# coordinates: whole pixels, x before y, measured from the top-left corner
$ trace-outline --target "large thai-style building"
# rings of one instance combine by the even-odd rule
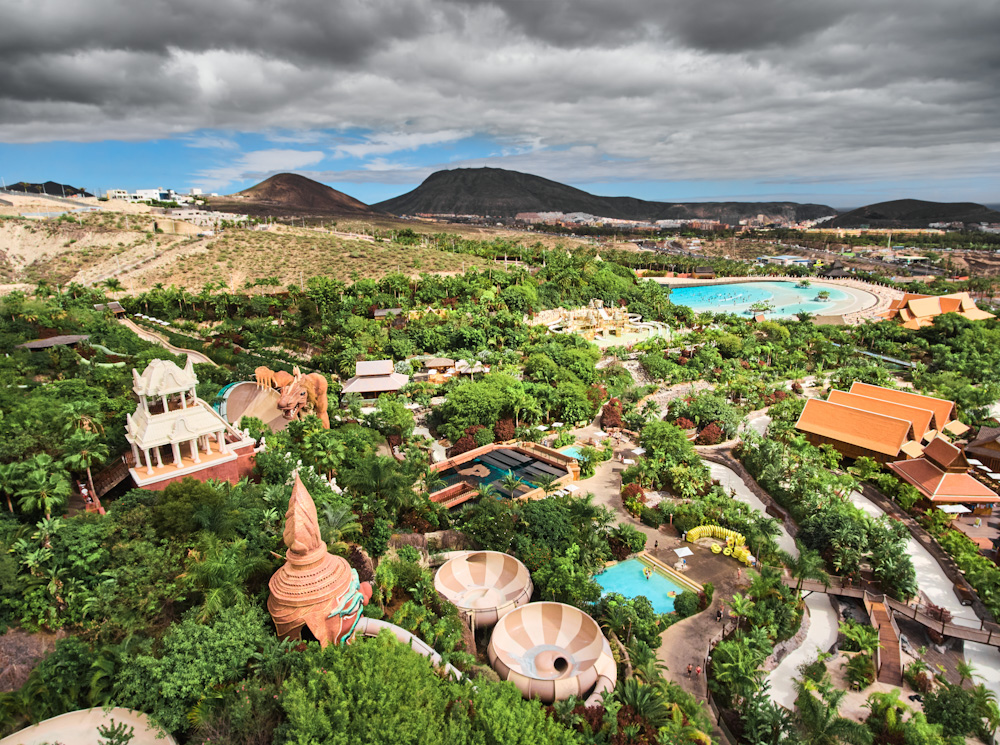
[[[955,418],[955,405],[951,401],[854,381],[849,392],[833,390],[827,400],[808,399],[796,426],[813,445],[831,444],[847,458],[869,457],[881,463],[920,457],[926,445],[943,432],[951,436],[962,436],[969,428]]]
[[[183,369],[172,362],[158,359],[151,361],[141,375],[133,368],[133,390],[140,400],[136,412],[126,417],[126,438],[132,449],[132,466],[128,471],[139,488],[158,490],[165,488],[169,483],[188,477],[204,481],[211,479],[237,481],[251,472],[254,466],[255,442],[233,427],[196,394],[197,379],[190,358]]]
[[[885,314],[887,318],[898,319],[905,328],[916,329],[933,325],[936,316],[948,313],[956,313],[969,320],[984,320],[994,318],[993,314],[980,310],[967,292],[959,292],[946,295],[936,296],[923,294],[907,293],[900,299],[894,300]]]
[[[358,574],[344,558],[328,553],[326,544],[322,539],[314,501],[296,473],[285,521],[283,539],[287,548],[285,564],[276,571],[269,581],[270,594],[267,605],[279,638],[317,640],[321,645],[349,643],[362,616],[363,607],[371,599],[372,589],[369,582],[360,583]]]

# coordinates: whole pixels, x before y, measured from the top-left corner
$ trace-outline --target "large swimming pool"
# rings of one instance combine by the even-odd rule
[[[647,578],[643,572],[647,565],[637,559],[630,559],[614,565],[593,578],[602,587],[605,593],[616,592],[628,598],[632,598],[642,595],[648,599],[657,613],[671,613],[674,609],[674,600],[684,589],[658,572],[654,572]]]
[[[874,302],[874,297],[866,298],[867,293],[857,290],[845,291],[830,284],[814,283],[808,288],[799,288],[794,281],[769,281],[726,284],[692,287],[676,287],[672,289],[670,298],[673,303],[690,307],[696,312],[734,313],[749,316],[751,305],[761,302],[769,302],[775,307],[764,315],[772,317],[789,317],[802,312],[827,315],[847,313],[861,309]],[[816,300],[817,294],[823,290],[829,292],[829,301]]]

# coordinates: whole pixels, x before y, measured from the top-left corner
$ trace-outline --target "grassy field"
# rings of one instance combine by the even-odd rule
[[[477,257],[450,253],[430,248],[349,239],[312,230],[282,228],[274,231],[230,230],[198,252],[183,256],[168,264],[136,273],[134,277],[136,286],[150,286],[158,282],[199,289],[206,283],[221,281],[232,287],[263,278],[277,277],[282,286],[316,275],[328,276],[347,281],[363,278],[377,278],[396,271],[411,275],[427,272],[451,272],[474,266],[483,266],[487,262]]]

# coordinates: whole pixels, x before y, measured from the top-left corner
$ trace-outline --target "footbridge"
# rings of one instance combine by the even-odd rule
[[[873,592],[862,586],[844,583],[842,579],[832,577],[829,586],[813,580],[803,580],[801,589],[805,592],[816,592],[863,600],[871,618],[873,614],[873,606],[882,606],[886,615],[891,620],[894,616],[907,618],[941,635],[1000,648],[1000,625],[982,620],[976,625],[971,621],[964,619],[951,620],[948,612],[918,604],[909,604],[898,601],[884,594]],[[783,582],[792,587],[797,586],[797,580],[786,575]]]

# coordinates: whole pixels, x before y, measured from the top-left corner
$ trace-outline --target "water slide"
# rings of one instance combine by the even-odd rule
[[[399,626],[384,621],[362,616],[356,628],[355,634],[365,637],[376,637],[383,630],[389,630],[401,644],[408,646],[415,651],[429,659],[435,667],[443,666],[450,676],[455,680],[460,680],[462,676],[461,672],[450,664],[443,663],[441,656],[425,642]],[[7,745],[3,741],[0,745]]]
[[[237,426],[243,415],[260,419],[274,432],[279,432],[287,427],[289,420],[285,419],[277,406],[280,395],[277,390],[270,388],[262,388],[252,381],[245,381],[228,385],[220,391],[221,401],[218,406],[219,414],[232,425]]]
[[[438,569],[434,582],[437,591],[456,606],[463,617],[471,619],[475,629],[493,626],[504,615],[529,602],[533,591],[533,586],[530,574],[524,564],[511,555],[493,551],[478,551],[461,555],[449,560]]]
[[[97,731],[98,725],[110,726],[110,722],[123,723],[134,728],[134,736],[131,741],[132,745],[176,745],[174,738],[154,726],[146,714],[133,710],[115,707],[107,711],[101,708],[95,708],[73,711],[45,720],[0,740],[0,745],[46,745],[50,743],[65,743],[75,745],[98,745],[104,741]]]
[[[545,703],[591,693],[585,702],[587,706],[600,704],[602,693],[613,690],[617,681],[617,668],[609,643],[594,620],[577,608],[557,602],[536,602],[519,607],[503,616],[496,624],[488,648],[489,662],[501,678],[515,683],[525,698],[538,697]]]

